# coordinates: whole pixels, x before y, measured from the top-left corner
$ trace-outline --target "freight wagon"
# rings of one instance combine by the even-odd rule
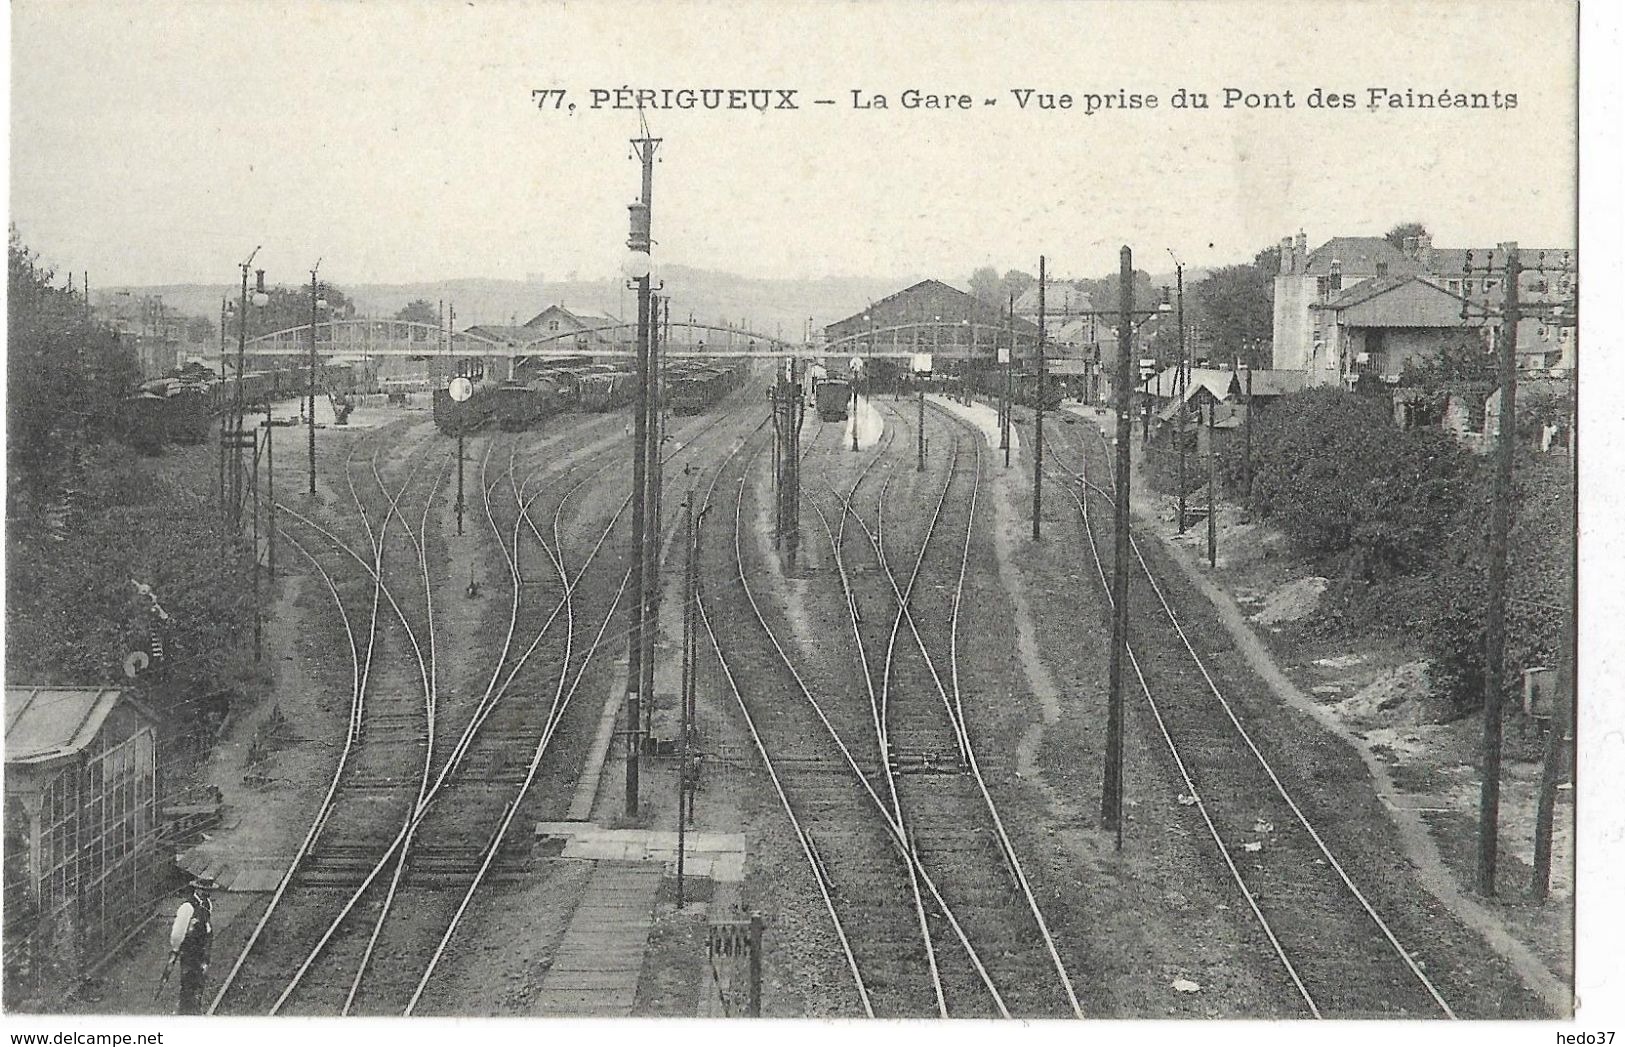
[[[851,383],[844,379],[834,379],[827,378],[816,381],[814,395],[819,418],[824,421],[841,421],[847,419],[851,393]]]

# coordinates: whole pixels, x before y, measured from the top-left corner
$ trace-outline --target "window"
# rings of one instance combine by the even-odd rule
[[[1460,294],[1463,286],[1462,280],[1458,279],[1452,279],[1447,281],[1447,289],[1455,293]]]
[[[1498,279],[1491,279],[1485,278],[1482,283],[1482,289],[1484,293],[1489,293],[1499,289],[1501,281]]]
[[[548,322],[548,330],[551,332],[557,332],[560,328],[559,321],[553,320]]]

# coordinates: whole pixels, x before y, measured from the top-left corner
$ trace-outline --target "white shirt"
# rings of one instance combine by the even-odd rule
[[[172,926],[170,939],[171,951],[179,950],[187,935],[194,913],[194,906],[190,899],[181,904],[178,908],[175,920]]]

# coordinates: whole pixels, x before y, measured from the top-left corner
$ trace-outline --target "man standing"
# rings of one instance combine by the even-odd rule
[[[210,894],[217,886],[213,878],[197,877],[189,883],[190,893],[178,908],[170,936],[171,962],[178,962],[180,969],[179,999],[176,1013],[186,1015],[203,1014],[203,993],[212,936],[212,906]]]

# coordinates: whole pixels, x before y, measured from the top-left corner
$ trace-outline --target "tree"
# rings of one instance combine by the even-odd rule
[[[999,300],[1007,301],[1011,295],[1018,299],[1029,289],[1036,285],[1037,281],[1036,276],[1021,270],[1010,269],[1003,275],[999,296]]]
[[[394,319],[435,325],[439,323],[440,315],[437,305],[424,299],[416,299],[395,313]],[[973,293],[974,291],[974,275],[973,277]]]
[[[55,501],[66,480],[68,461],[85,447],[98,444],[110,434],[122,399],[132,391],[139,378],[135,357],[111,329],[90,319],[81,296],[53,286],[54,271],[37,263],[37,256],[22,244],[13,228],[8,238],[7,461],[13,478],[7,485],[9,516],[36,524],[49,503]]]
[[[1495,381],[1497,363],[1481,333],[1471,330],[1462,330],[1459,335],[1444,342],[1434,354],[1406,366],[1401,379],[1404,385],[1425,388],[1437,388],[1468,381]]]
[[[1281,254],[1279,245],[1271,245],[1258,252],[1255,256],[1252,265],[1264,276],[1272,279],[1280,273]]]
[[[1417,572],[1431,561],[1471,483],[1476,460],[1438,429],[1400,430],[1393,422],[1391,409],[1383,403],[1335,388],[1317,388],[1290,395],[1260,414],[1255,425],[1254,506],[1284,529],[1303,553],[1316,560],[1324,572],[1367,582]]]
[[[988,304],[1003,305],[1003,285],[996,269],[991,266],[984,266],[976,269],[970,276],[969,286],[972,296]]]
[[[1201,323],[1211,342],[1226,359],[1233,354],[1255,365],[1264,361],[1255,359],[1254,347],[1267,345],[1273,336],[1274,276],[1258,264],[1224,266],[1211,271],[1187,296],[1187,322],[1189,322],[1190,299],[1194,297]]]
[[[311,321],[312,307],[310,286],[306,284],[294,287],[274,286],[267,288],[268,302],[264,307],[254,306],[250,297],[248,327],[249,337],[308,325]],[[353,317],[356,311],[354,304],[339,288],[325,284],[318,284],[317,295],[328,302],[328,309],[318,312],[318,322]],[[228,339],[234,341],[237,335],[236,300],[228,299],[230,314],[227,321]]]
[[[216,339],[216,328],[214,322],[205,317],[189,317],[185,319],[183,329],[188,342],[194,344],[210,344]]]
[[[1422,223],[1417,221],[1411,221],[1398,224],[1391,228],[1385,235],[1385,240],[1396,249],[1403,250],[1405,239],[1421,236],[1428,235],[1428,231]]]

